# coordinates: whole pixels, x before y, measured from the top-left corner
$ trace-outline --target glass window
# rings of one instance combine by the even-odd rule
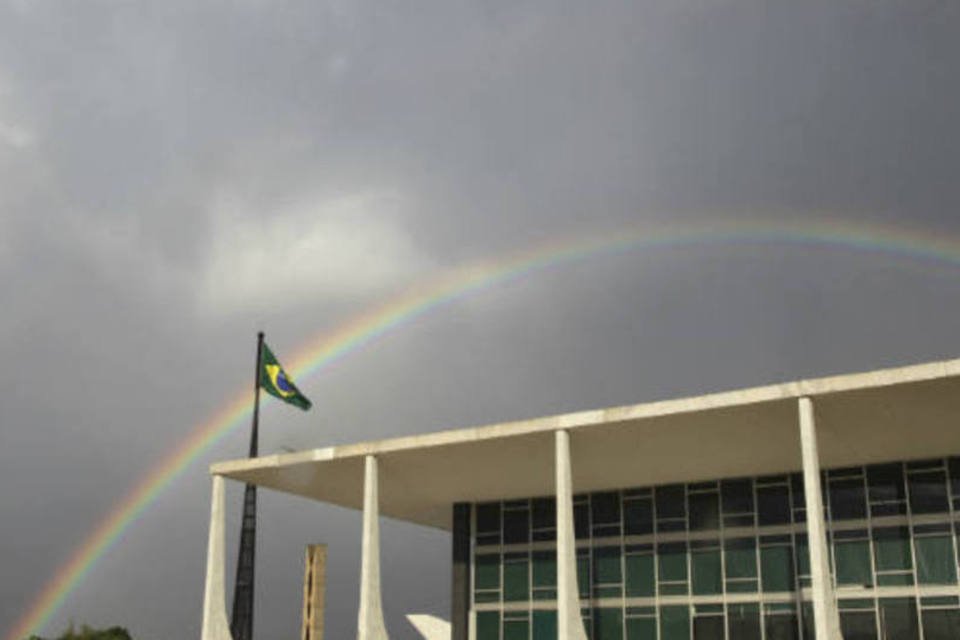
[[[751,604],[734,604],[728,605],[727,610],[728,632],[729,638],[739,640],[761,640],[761,635],[759,609],[759,605],[750,603]]]
[[[722,574],[720,549],[714,550],[698,550],[691,553],[692,569],[692,587],[694,595],[722,594]]]
[[[758,521],[761,526],[768,525],[786,524],[791,522],[789,495],[789,489],[785,486],[774,486],[772,487],[761,487],[757,489]]]
[[[578,551],[577,560],[577,577],[579,594],[582,599],[590,596],[590,562],[589,555],[582,555]]]
[[[530,632],[530,624],[529,619],[505,619],[503,625],[503,636],[504,640],[529,640]]]
[[[685,543],[670,543],[659,545],[658,550],[659,582],[687,582],[687,552]]]
[[[761,547],[761,560],[762,588],[764,592],[785,592],[794,590],[794,580],[792,554],[791,548],[787,546]]]
[[[752,538],[743,538],[727,541],[725,545],[726,578],[755,578],[757,574],[756,549],[756,541]]]
[[[532,636],[533,640],[556,640],[557,636],[557,612],[554,610],[534,610],[532,614]]]
[[[905,495],[902,466],[899,462],[894,464],[873,465],[867,467],[867,477],[869,489],[870,502],[897,501],[905,500]]]
[[[871,609],[862,611],[846,611],[840,612],[841,633],[844,640],[877,640],[877,633],[875,612]]]
[[[504,577],[504,601],[526,601],[530,599],[529,584],[529,563],[526,561],[510,561],[504,563],[503,571]]]
[[[500,528],[500,503],[487,503],[485,504],[478,504],[476,508],[477,524],[477,532],[482,533],[499,532]]]
[[[503,512],[504,530],[504,544],[510,544],[525,543],[529,542],[530,525],[529,520],[529,509],[521,509],[519,510],[506,510]]]
[[[830,483],[830,511],[832,520],[859,519],[866,518],[866,509],[864,484],[861,478],[833,480]]]
[[[500,636],[500,613],[496,611],[478,611],[476,617],[477,640],[499,640]]]
[[[690,530],[711,530],[719,528],[719,497],[717,493],[693,493],[689,495],[689,524]]]
[[[952,494],[954,498],[960,498],[960,457],[954,457],[949,459],[949,471]]]
[[[798,575],[803,576],[810,576],[810,565],[808,539],[806,535],[797,535],[795,539],[796,566]]]
[[[722,509],[724,514],[744,513],[753,511],[753,491],[751,479],[741,479],[739,480],[725,480],[721,482]]]
[[[668,485],[655,488],[656,516],[658,520],[665,518],[682,518],[686,516],[684,499],[685,493],[684,485]]]
[[[653,529],[653,519],[652,504],[649,499],[642,499],[640,500],[631,500],[625,501],[623,506],[624,512],[625,535],[643,535],[652,533]]]
[[[930,609],[922,611],[922,617],[924,640],[955,640],[960,637],[960,609]]]
[[[599,547],[594,549],[593,565],[594,569],[594,582],[597,584],[617,584],[622,582],[622,577],[621,562],[622,552],[620,546],[608,546],[606,547]]]
[[[954,556],[953,541],[950,536],[937,536],[935,537],[918,537],[914,539],[917,561],[917,577],[920,584],[957,584],[956,561]]]
[[[594,526],[601,524],[619,524],[620,518],[620,502],[618,493],[614,492],[605,492],[603,493],[596,493],[591,496],[592,524]]]
[[[665,606],[660,609],[660,624],[662,633],[661,640],[690,640],[690,620],[689,607],[685,606]]]
[[[547,529],[555,527],[555,500],[551,498],[540,498],[532,501],[532,525],[534,529]]]
[[[497,554],[477,555],[475,561],[474,581],[475,589],[499,589],[500,585],[500,556]]]
[[[598,608],[593,611],[594,632],[592,636],[592,640],[623,640],[624,636],[623,619],[623,613],[621,608]]]
[[[556,585],[556,553],[553,551],[538,551],[533,553],[532,581],[534,587],[551,587]]]
[[[654,564],[652,553],[643,555],[627,555],[625,559],[626,579],[626,597],[653,597],[655,593]]]
[[[874,538],[875,558],[878,571],[907,570],[912,568],[910,541],[910,536],[908,528],[892,527],[874,529]]]
[[[590,523],[589,521],[590,511],[588,503],[574,503],[574,513],[575,537],[578,539],[586,539],[590,537]]]
[[[880,622],[883,638],[901,640],[919,640],[919,633],[915,600],[911,598],[880,599]]]
[[[942,471],[928,471],[920,473],[916,472],[909,474],[908,481],[911,511],[916,514],[945,512],[949,510],[946,486],[946,474]]]
[[[722,615],[711,614],[709,615],[698,615],[694,617],[693,626],[693,640],[724,640],[724,619]]]
[[[869,540],[856,540],[854,541],[837,541],[834,546],[837,584],[846,585],[872,586],[873,582]]]
[[[764,618],[765,636],[766,640],[799,640],[799,631],[798,620],[796,614],[776,612],[778,613],[767,613]]]
[[[627,640],[657,640],[657,622],[656,618],[628,618],[625,624]],[[556,640],[555,636],[550,640]]]

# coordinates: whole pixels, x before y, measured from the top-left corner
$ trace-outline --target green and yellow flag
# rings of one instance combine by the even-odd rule
[[[261,357],[260,386],[270,394],[305,411],[310,409],[312,405],[311,401],[302,394],[285,372],[267,345],[263,342]]]

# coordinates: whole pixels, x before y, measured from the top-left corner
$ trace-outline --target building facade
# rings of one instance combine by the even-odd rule
[[[383,640],[389,636],[381,604],[391,593],[381,593],[379,519],[384,516],[451,532],[450,640],[960,640],[959,538],[960,534],[960,359],[464,429],[224,462],[212,465],[213,493],[202,640],[230,640],[223,609],[223,482],[229,479],[363,511],[357,637],[361,640]]]
[[[793,473],[622,489],[573,496],[578,586],[583,624],[593,640],[789,640],[814,638],[813,607],[807,594],[811,583],[803,478]],[[830,469],[822,474],[823,500],[829,533],[830,566],[836,590],[842,636],[847,640],[888,638],[902,640],[944,640],[960,638],[960,589],[957,577],[957,524],[960,513],[960,457]],[[476,613],[476,640],[541,640],[557,638],[557,579],[555,498],[545,497],[472,504],[472,605]]]

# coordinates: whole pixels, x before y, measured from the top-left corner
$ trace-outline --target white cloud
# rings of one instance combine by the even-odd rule
[[[220,197],[216,203],[210,257],[199,287],[202,305],[218,313],[252,305],[302,302],[304,298],[343,297],[369,293],[398,285],[428,268],[427,260],[417,252],[409,235],[397,222],[403,199],[393,193],[367,193],[342,196],[308,198],[291,204],[280,211],[256,212],[232,198]]]

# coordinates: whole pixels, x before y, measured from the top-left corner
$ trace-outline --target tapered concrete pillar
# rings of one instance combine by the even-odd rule
[[[799,399],[799,420],[804,481],[806,514],[815,630],[815,640],[842,640],[836,598],[830,571],[828,550],[821,489],[819,458],[813,404],[810,398],[805,397]]]
[[[224,576],[225,569],[224,564],[224,528],[224,482],[222,477],[214,475],[212,481],[211,516],[208,542],[207,565],[203,611],[202,640],[232,640],[226,613]]]
[[[581,617],[581,611],[578,589],[575,534],[573,510],[572,473],[569,434],[564,430],[558,430],[555,434],[556,517],[557,535],[557,578],[558,640],[587,640]]]
[[[362,546],[360,597],[358,620],[358,640],[388,640],[383,617],[380,580],[379,512],[377,459],[373,456],[368,455],[365,459]]]

